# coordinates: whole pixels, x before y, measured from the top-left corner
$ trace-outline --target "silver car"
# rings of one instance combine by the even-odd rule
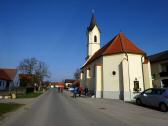
[[[144,91],[138,95],[134,97],[136,99],[136,103],[139,105],[144,105],[156,107],[160,108],[161,111],[166,112],[168,109],[168,88],[151,88],[149,89],[148,89]]]

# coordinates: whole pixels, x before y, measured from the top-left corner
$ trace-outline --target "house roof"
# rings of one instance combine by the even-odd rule
[[[6,69],[0,68],[0,79],[3,80],[13,80],[15,78],[17,71],[16,69]]]
[[[149,56],[148,57],[151,63],[153,63],[161,61],[168,60],[168,50],[164,51],[163,51],[159,53]]]
[[[95,53],[89,60],[88,58],[88,60],[82,68],[93,62],[95,60],[101,57],[102,56],[110,55],[120,53],[128,53],[139,54],[146,55],[145,52],[140,49],[132,42],[121,32],[122,33],[120,33],[117,35],[109,42],[96,52]]]
[[[100,30],[96,22],[96,18],[94,14],[92,14],[92,16],[90,24],[88,28],[87,27],[88,32],[93,30],[94,27],[97,26],[99,30],[100,32]]]
[[[33,78],[33,75],[27,74],[19,74],[19,78],[21,79],[25,79],[29,80]]]

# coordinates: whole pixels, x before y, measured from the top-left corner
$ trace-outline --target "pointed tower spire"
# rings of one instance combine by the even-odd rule
[[[92,16],[90,24],[88,28],[88,31],[91,31],[95,26],[99,27],[98,26],[96,22],[96,18],[94,8],[92,11]]]

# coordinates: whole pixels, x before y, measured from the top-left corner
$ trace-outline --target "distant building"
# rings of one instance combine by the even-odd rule
[[[153,80],[152,80],[154,88],[155,87],[168,87],[168,50],[162,52],[149,56],[149,59],[151,63],[151,68],[152,76]]]
[[[68,88],[77,80],[69,79],[65,79],[64,84],[65,82],[65,87]]]
[[[0,90],[10,90],[15,88],[19,86],[20,83],[18,73],[17,75],[17,70],[15,69],[6,69],[0,68]]]
[[[150,63],[147,57],[145,52],[140,49],[132,42],[122,33],[120,33],[114,37],[114,38],[101,48],[100,47],[100,29],[96,22],[96,18],[93,14],[90,25],[87,29],[87,55],[85,64],[81,67],[81,74],[80,81],[83,86],[88,88],[92,92],[94,92],[96,98],[100,98],[121,99],[127,101],[133,100],[134,95],[143,90],[152,87],[151,71],[150,67]]]
[[[49,85],[50,88],[64,88],[65,86],[66,85],[62,82],[51,82]]]

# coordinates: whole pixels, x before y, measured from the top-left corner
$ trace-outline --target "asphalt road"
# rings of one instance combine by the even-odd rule
[[[147,126],[151,125],[160,126],[168,126],[168,113],[162,113],[157,110],[139,106],[121,101],[117,100],[100,99],[84,98],[80,98],[74,99],[67,93],[58,93],[55,89],[51,90],[47,92],[36,101],[32,105],[26,106],[22,112],[18,112],[10,119],[3,123],[3,126],[68,126],[123,126]]]
[[[49,91],[43,96],[34,104],[33,105],[28,107],[26,111],[21,114],[15,115],[16,117],[8,122],[6,122],[5,126],[68,126],[104,126],[110,126],[114,125],[123,126],[124,124],[117,119],[113,118],[102,113],[98,111],[93,110],[92,108],[81,103],[77,100],[62,93],[58,93],[55,89]]]

